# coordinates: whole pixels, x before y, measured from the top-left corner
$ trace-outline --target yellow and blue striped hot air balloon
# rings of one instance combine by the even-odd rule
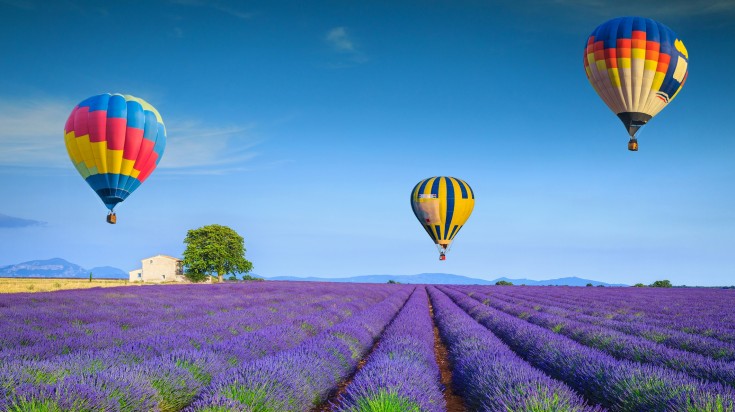
[[[114,206],[123,201],[147,179],[160,161],[166,145],[166,131],[161,116],[154,107],[142,99],[128,95],[112,94],[100,94],[84,100],[74,108],[67,121],[64,130],[65,143],[70,158],[77,170],[109,209],[107,222],[115,224]]]
[[[636,135],[639,129],[664,108],[676,96],[687,79],[688,69],[688,52],[683,43],[671,29],[659,22],[644,17],[621,17],[607,21],[595,29],[588,38],[584,54],[584,67],[588,80],[605,103],[623,122],[631,138],[628,147],[632,151],[637,151],[638,147]]]
[[[411,204],[414,214],[436,245],[440,253],[440,260],[445,260],[445,255],[455,237],[470,216],[474,206],[474,192],[466,182],[458,178],[440,176],[422,180],[414,187],[411,193]]]

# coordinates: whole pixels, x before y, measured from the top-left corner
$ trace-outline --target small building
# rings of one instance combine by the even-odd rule
[[[134,282],[160,283],[165,282],[184,282],[186,279],[183,274],[183,267],[182,260],[180,259],[165,255],[157,255],[149,258],[142,259],[142,265],[141,269],[137,269],[129,272],[129,281]]]

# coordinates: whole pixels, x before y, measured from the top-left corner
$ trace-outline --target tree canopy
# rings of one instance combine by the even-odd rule
[[[252,263],[245,259],[245,252],[244,239],[235,231],[229,227],[216,224],[212,224],[188,231],[184,241],[186,248],[183,254],[183,264],[186,269],[185,276],[193,282],[198,282],[206,280],[208,276],[217,276],[220,282],[225,274],[245,273],[250,272],[253,267]]]
[[[671,288],[672,286],[671,282],[668,280],[658,280],[649,285],[652,287]]]
[[[512,286],[513,284],[513,283],[508,281],[502,280],[499,281],[494,284],[500,286]]]

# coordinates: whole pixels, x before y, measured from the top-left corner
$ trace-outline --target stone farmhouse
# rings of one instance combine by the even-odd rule
[[[159,283],[166,282],[184,282],[186,279],[183,274],[183,269],[182,260],[177,258],[165,255],[158,255],[148,258],[142,259],[142,267],[138,269],[129,272],[129,282]]]

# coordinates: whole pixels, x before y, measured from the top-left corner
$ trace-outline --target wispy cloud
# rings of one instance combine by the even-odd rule
[[[37,8],[36,2],[32,0],[0,0],[0,5],[7,5],[18,8],[26,10],[32,10]]]
[[[174,27],[170,32],[170,35],[171,37],[179,39],[184,38],[184,31],[182,28],[178,27]]]
[[[0,167],[45,168],[71,168],[63,137],[63,127],[72,109],[76,103],[58,100],[41,99],[41,100],[14,101],[0,100]],[[254,138],[253,125],[230,125],[222,126],[196,120],[180,120],[176,118],[167,118],[163,115],[167,128],[167,144],[159,168],[169,174],[222,174],[240,170],[249,161],[259,155],[254,149],[261,140]]]
[[[0,165],[7,166],[24,166],[61,167],[69,164],[68,156],[64,145],[63,132],[64,125],[75,103],[64,101],[44,99],[16,101],[0,100]]]
[[[332,45],[335,50],[339,52],[345,52],[350,53],[355,51],[354,45],[352,41],[348,35],[346,29],[343,27],[337,27],[332,29],[327,33],[326,38],[327,42]]]
[[[33,226],[41,226],[46,224],[46,222],[38,221],[37,220],[25,219],[11,216],[0,213],[0,229],[7,228],[17,228]]]
[[[662,18],[682,18],[700,15],[735,14],[735,2],[731,0],[700,0],[696,1],[686,0],[651,0],[642,2],[638,0],[620,0],[613,2],[602,0],[555,0],[554,4],[565,7],[585,8],[602,16],[635,15],[648,16]]]
[[[345,63],[352,65],[366,62],[368,60],[366,56],[356,45],[351,35],[345,27],[336,27],[331,29],[326,33],[325,38],[326,43],[330,46],[332,50],[336,52],[341,56],[347,60],[340,61],[340,65],[345,65]]]
[[[71,11],[83,15],[93,15],[110,16],[110,11],[103,2],[90,2],[82,0],[68,0],[51,2],[47,0],[0,0],[0,6],[5,5],[28,11],[38,12],[48,14],[56,14],[60,11]]]
[[[216,127],[197,121],[188,120],[179,122],[174,121],[167,123],[167,134],[169,138],[164,156],[159,167],[169,173],[192,174],[221,174],[240,169],[246,163],[258,155],[254,148],[260,141],[252,136],[252,126],[232,126]]]
[[[171,3],[180,5],[202,7],[207,7],[229,15],[240,19],[247,20],[255,16],[255,13],[240,10],[222,2],[199,0],[170,0]]]

